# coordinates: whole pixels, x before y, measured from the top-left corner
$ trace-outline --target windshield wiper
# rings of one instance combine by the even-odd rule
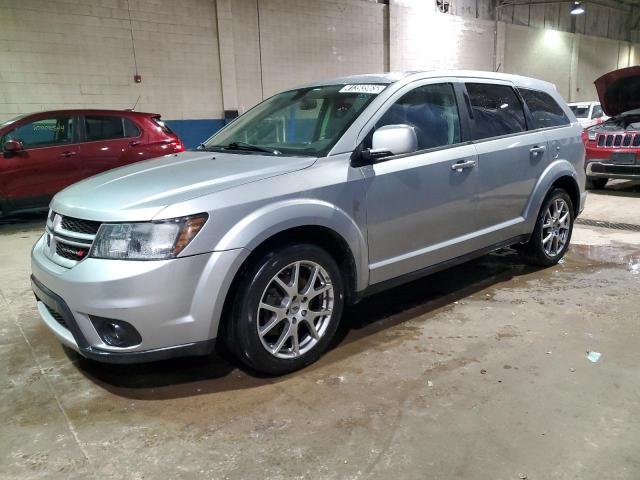
[[[231,150],[238,150],[255,151],[269,153],[275,155],[279,155],[282,153],[277,150],[250,144],[242,142],[232,142],[225,146],[220,147]]]

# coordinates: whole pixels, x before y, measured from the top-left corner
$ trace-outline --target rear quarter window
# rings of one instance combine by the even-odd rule
[[[175,134],[163,120],[162,121],[160,117],[153,117],[152,120],[155,125],[160,128],[160,130],[166,134],[171,135],[175,135]]]
[[[519,90],[531,114],[533,124],[532,129],[541,128],[556,127],[570,124],[570,121],[558,103],[548,94],[544,92],[530,89],[520,88]]]
[[[513,88],[507,85],[483,83],[467,83],[466,86],[471,106],[474,129],[474,136],[476,140],[518,133],[526,130],[526,125],[523,107]]]

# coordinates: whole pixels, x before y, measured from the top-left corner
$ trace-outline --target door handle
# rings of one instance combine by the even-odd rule
[[[542,153],[546,150],[546,148],[543,144],[542,146],[535,146],[529,149],[530,153],[534,156],[537,156]]]
[[[469,160],[465,161],[460,161],[452,165],[451,164],[451,169],[460,173],[463,169],[472,168],[476,166],[476,161],[474,160]]]
[[[130,141],[129,144],[131,146],[137,146],[141,144],[141,142],[136,140],[132,141]]]
[[[76,152],[74,151],[66,151],[59,155],[62,157],[67,158],[76,155]]]

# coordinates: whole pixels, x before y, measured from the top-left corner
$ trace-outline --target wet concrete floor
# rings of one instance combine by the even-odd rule
[[[63,349],[39,320],[28,282],[30,248],[42,231],[42,218],[34,217],[0,228],[0,477],[4,478],[223,479],[353,479],[362,478],[385,479],[640,479],[640,376],[640,274],[634,266],[640,262],[640,234],[613,241],[605,229],[576,227],[576,242],[563,264],[542,271],[522,265],[513,251],[506,250],[370,298],[346,313],[347,322],[334,348],[312,367],[282,378],[260,378],[217,356],[126,367],[96,364]],[[597,364],[587,360],[587,350],[603,353]]]

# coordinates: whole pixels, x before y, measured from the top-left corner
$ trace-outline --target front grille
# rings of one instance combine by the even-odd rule
[[[97,234],[99,228],[101,224],[100,222],[78,219],[70,217],[63,216],[60,224],[62,229],[72,232],[93,235]]]
[[[77,247],[58,242],[56,245],[56,254],[64,258],[72,260],[79,261],[85,258],[88,254],[89,248]]]
[[[80,219],[61,215],[52,211],[48,219],[46,229],[46,248],[45,253],[51,260],[60,265],[67,268],[71,268],[88,256],[91,246],[100,227],[101,223],[96,221]]]
[[[640,146],[640,132],[638,133],[601,133],[597,135],[596,143],[598,147],[623,148],[635,148]]]
[[[45,306],[48,311],[55,320],[62,326],[67,329],[69,329],[69,327],[63,316],[55,310],[45,304]]]

